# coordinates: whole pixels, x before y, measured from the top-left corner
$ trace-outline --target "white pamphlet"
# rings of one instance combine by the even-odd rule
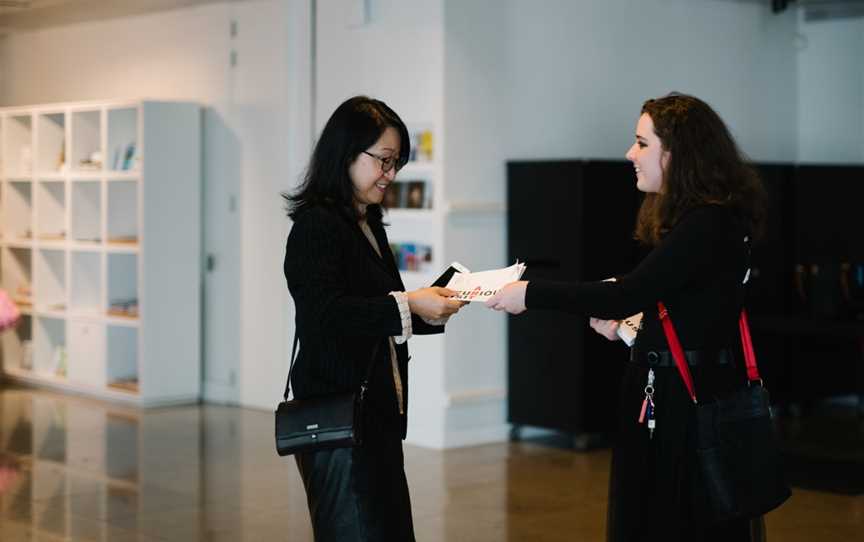
[[[641,325],[643,314],[641,312],[637,314],[619,321],[619,325],[617,330],[617,334],[630,348],[634,344]]]
[[[507,268],[471,273],[456,272],[445,287],[458,292],[456,299],[468,302],[485,302],[506,285],[520,279],[525,270],[525,263],[517,263]]]

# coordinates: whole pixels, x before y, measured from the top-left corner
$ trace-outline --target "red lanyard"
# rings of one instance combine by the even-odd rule
[[[669,346],[679,372],[693,402],[697,402],[692,376],[685,358],[684,352],[666,308],[662,302],[658,302],[658,312]],[[739,328],[749,381],[761,381],[758,370],[747,318],[746,311],[742,309],[739,320]]]

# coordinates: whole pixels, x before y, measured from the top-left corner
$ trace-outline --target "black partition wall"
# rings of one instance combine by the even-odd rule
[[[629,270],[637,260],[637,246],[631,237],[640,200],[631,163],[609,161],[549,161],[545,162],[512,162],[508,164],[508,261],[520,260],[528,264],[524,279],[541,278],[556,280],[601,280]],[[509,347],[509,421],[516,426],[527,425],[556,429],[573,434],[606,433],[613,427],[618,384],[628,352],[620,343],[611,343],[589,331],[587,317],[555,312],[530,311],[509,321],[508,343]]]
[[[767,234],[754,247],[753,271],[748,300],[757,354],[775,400],[783,402],[850,393],[864,394],[864,247],[857,222],[864,212],[864,167],[775,164],[757,164],[770,199]],[[636,189],[632,164],[624,161],[569,160],[565,161],[523,161],[507,163],[508,225],[508,261],[520,260],[529,264],[525,276],[570,281],[599,280],[631,270],[643,253],[632,238],[635,216],[642,197]],[[527,425],[556,429],[572,434],[608,433],[614,430],[618,383],[628,355],[625,345],[604,340],[589,329],[585,315],[530,311],[508,321],[509,422],[516,427]]]

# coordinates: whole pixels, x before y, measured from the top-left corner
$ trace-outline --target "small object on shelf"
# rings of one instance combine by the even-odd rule
[[[413,243],[391,243],[391,248],[398,267],[400,271],[422,272],[427,271],[432,262],[432,246]]]
[[[14,302],[20,306],[32,306],[32,293],[31,288],[29,284],[21,284],[16,288],[15,292],[12,297]]]
[[[425,183],[421,181],[412,181],[407,184],[406,208],[413,209],[418,209],[425,208]]]
[[[66,236],[65,232],[60,232],[56,233],[47,233],[41,234],[39,238],[42,240],[51,241],[61,241],[66,239]]]
[[[427,190],[428,181],[420,179],[411,179],[404,181],[395,181],[390,185],[385,193],[383,205],[386,209],[395,209],[399,208],[416,209],[429,209],[432,207],[431,190]]]
[[[125,300],[115,300],[111,302],[108,312],[108,315],[117,317],[128,318],[138,318],[138,299],[127,299]]]
[[[58,376],[65,377],[67,374],[67,352],[65,346],[56,346],[53,351],[51,361],[51,370]]]
[[[404,183],[398,182],[393,182],[386,190],[382,204],[385,209],[392,209],[401,207],[400,199],[402,190]]]
[[[126,148],[123,159],[122,170],[130,170],[137,162],[133,161],[135,154],[135,143],[131,142]]]
[[[409,153],[409,161],[416,162],[432,162],[434,151],[434,139],[432,130],[427,127],[412,127],[410,130],[410,141],[411,147]]]
[[[33,366],[33,343],[31,339],[26,339],[21,342],[21,368],[25,370],[32,370]]]
[[[118,379],[114,380],[108,383],[108,387],[125,391],[138,393],[139,387],[138,379],[134,377],[130,377],[132,378]]]
[[[65,153],[65,137],[61,145],[61,146],[57,162],[57,170],[61,172],[65,171],[66,162]]]
[[[110,244],[114,244],[133,245],[138,243],[138,239],[137,236],[115,236],[113,237],[109,237],[108,241]]]

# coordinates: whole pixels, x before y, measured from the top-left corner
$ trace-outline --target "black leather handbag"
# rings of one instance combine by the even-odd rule
[[[298,340],[295,335],[288,378],[283,398],[275,412],[275,437],[277,454],[283,456],[304,452],[355,446],[362,444],[363,434],[363,412],[369,383],[379,345],[376,343],[364,380],[357,392],[335,394],[299,400],[288,400],[290,386]]]
[[[747,370],[748,386],[712,403],[701,404],[697,402],[692,378],[680,343],[664,306],[659,302],[660,318],[679,373],[696,407],[694,435],[695,450],[691,450],[688,467],[692,467],[691,510],[695,520],[702,524],[711,524],[758,517],[778,507],[790,497],[791,493],[786,482],[781,462],[779,445],[771,415],[769,397],[759,375],[745,310],[740,313],[739,326]]]

